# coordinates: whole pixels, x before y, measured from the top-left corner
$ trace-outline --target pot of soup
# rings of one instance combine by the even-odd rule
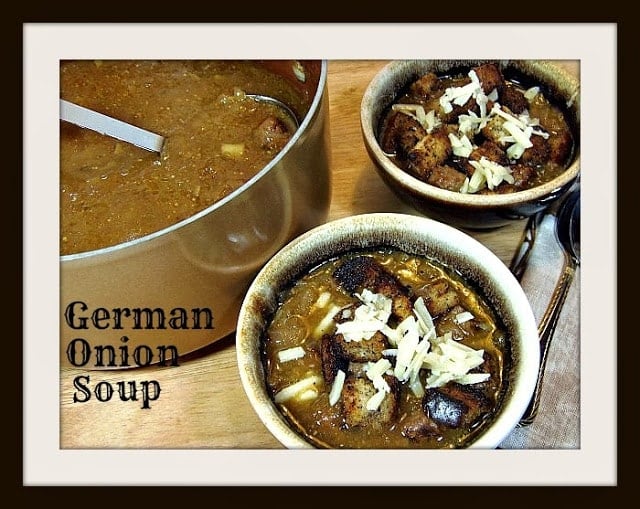
[[[60,127],[60,215],[61,364],[92,369],[118,369],[160,363],[176,365],[179,358],[234,333],[242,297],[256,273],[287,241],[326,220],[330,202],[330,158],[326,61],[130,61],[62,61],[60,65],[60,97],[164,136],[166,140],[161,153],[154,153],[62,121]],[[285,111],[251,99],[252,93],[274,97],[288,105],[297,116],[298,127],[287,121]]]

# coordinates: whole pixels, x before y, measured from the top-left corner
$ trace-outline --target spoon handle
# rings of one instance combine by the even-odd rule
[[[525,412],[521,418],[518,425],[522,427],[530,425],[536,417],[541,397],[541,392],[547,358],[549,347],[555,331],[558,319],[575,274],[577,265],[571,256],[565,254],[565,259],[562,272],[555,288],[548,306],[542,318],[538,328],[540,339],[541,358],[537,381],[531,401]]]
[[[135,145],[142,148],[154,152],[161,153],[164,142],[164,137],[119,120],[62,99],[60,101],[60,119],[97,132]]]

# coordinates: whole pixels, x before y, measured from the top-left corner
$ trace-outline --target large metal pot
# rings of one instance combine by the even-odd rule
[[[137,240],[86,253],[61,256],[61,338],[60,343],[62,364],[92,369],[135,367],[160,362],[173,363],[176,351],[180,357],[230,335],[236,329],[237,317],[244,294],[255,274],[282,246],[294,237],[326,220],[331,198],[327,76],[327,61],[271,61],[263,64],[295,83],[300,95],[296,108],[302,120],[299,130],[276,158],[247,183],[225,198],[190,218]],[[251,91],[266,94],[270,91]]]

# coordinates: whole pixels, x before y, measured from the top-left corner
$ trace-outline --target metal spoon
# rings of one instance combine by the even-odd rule
[[[293,110],[286,104],[279,100],[273,97],[260,94],[247,93],[246,97],[250,98],[256,101],[261,102],[272,104],[276,106],[286,113],[288,120],[289,118],[290,123],[289,127],[294,131],[298,129],[299,125],[299,121],[297,116]]]
[[[60,99],[60,119],[97,132],[101,134],[110,136],[153,152],[160,153],[164,144],[164,137],[152,132],[145,130],[133,125],[62,99]]]
[[[559,316],[575,274],[576,270],[580,263],[580,188],[576,187],[564,200],[558,210],[556,218],[556,234],[564,252],[564,261],[562,271],[546,310],[539,325],[538,330],[540,338],[541,359],[537,382],[531,402],[519,422],[519,426],[527,426],[531,424],[537,415],[541,394],[542,385],[549,347],[556,327]]]
[[[161,153],[165,140],[163,136],[157,134],[117,119],[67,101],[60,98],[60,119],[97,132],[132,144],[155,153]],[[284,111],[289,121],[289,126],[294,132],[300,126],[296,115],[287,105],[275,98],[258,94],[245,94],[249,99],[276,105]]]

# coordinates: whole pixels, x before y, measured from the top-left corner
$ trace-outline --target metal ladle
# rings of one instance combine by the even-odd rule
[[[556,217],[556,234],[564,253],[564,261],[562,271],[546,310],[539,325],[538,329],[540,340],[541,358],[537,381],[531,402],[519,422],[519,426],[527,426],[531,424],[537,415],[541,394],[542,385],[549,347],[556,327],[559,316],[575,274],[576,270],[580,263],[580,188],[577,187],[565,198],[558,210]]]
[[[132,144],[149,151],[160,154],[166,139],[162,136],[120,120],[62,99],[60,99],[60,119],[94,131]],[[295,113],[285,104],[279,100],[272,97],[259,94],[246,94],[246,97],[259,102],[264,102],[275,105],[284,111],[289,121],[289,126],[294,132],[299,126],[299,122]]]

